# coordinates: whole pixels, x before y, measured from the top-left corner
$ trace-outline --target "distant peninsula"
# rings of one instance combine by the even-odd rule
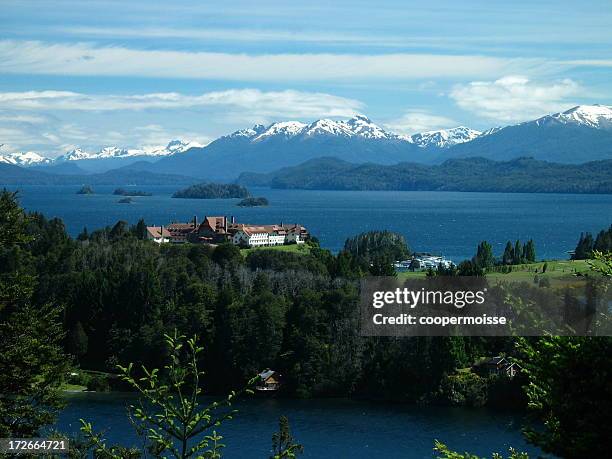
[[[508,161],[496,161],[476,157],[451,159],[439,165],[427,165],[407,162],[394,165],[368,164],[355,164],[333,158],[320,158],[311,160],[297,166],[284,168],[271,173],[243,173],[236,182],[248,186],[266,186],[279,189],[335,190],[392,191],[450,191],[475,192],[568,193],[612,194],[612,160],[593,161],[581,164],[561,164],[538,160],[528,157],[519,158]]]
[[[267,206],[269,205],[269,201],[264,197],[250,197],[244,199],[237,204],[237,206],[244,207],[254,207]]]
[[[246,188],[240,185],[232,184],[203,183],[201,184],[193,185],[187,188],[178,191],[173,194],[172,198],[205,199],[219,199],[242,198],[246,198],[250,197],[250,194]]]
[[[152,196],[152,193],[144,191],[136,190],[127,190],[123,188],[116,188],[113,193],[114,195],[125,196]]]
[[[92,187],[87,185],[86,186],[82,186],[77,192],[77,194],[86,195],[88,195],[95,194],[95,193]]]

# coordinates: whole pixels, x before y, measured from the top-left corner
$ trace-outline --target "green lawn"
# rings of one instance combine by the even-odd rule
[[[310,251],[311,247],[307,244],[293,244],[289,245],[284,245],[264,247],[249,248],[241,249],[242,256],[247,256],[251,252],[261,250],[266,250],[283,251],[297,253],[307,255]]]
[[[553,260],[553,261],[525,264],[513,266],[512,272],[506,274],[502,273],[492,272],[487,273],[487,279],[504,281],[505,280],[515,282],[532,282],[537,274],[538,279],[549,279],[551,286],[560,286],[569,284],[579,282],[580,276],[575,275],[590,272],[590,268],[585,260]],[[543,267],[546,262],[547,266],[546,272],[542,273]]]
[[[85,386],[73,384],[65,383],[59,388],[63,391],[72,392],[81,392],[86,390],[88,388]]]
[[[574,274],[587,272],[591,269],[585,260],[552,260],[554,261],[541,262],[526,264],[512,266],[512,272],[508,273],[488,272],[486,275],[488,279],[492,280],[518,282],[532,282],[537,274],[538,279],[548,278],[552,286],[560,286],[580,281],[580,277]],[[418,278],[425,278],[426,272],[402,272],[397,274],[399,279]],[[545,273],[541,273],[545,262],[547,265],[547,269]]]

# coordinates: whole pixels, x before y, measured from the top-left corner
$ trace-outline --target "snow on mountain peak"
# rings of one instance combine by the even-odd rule
[[[350,126],[352,131],[357,135],[367,138],[372,139],[393,138],[398,137],[387,132],[379,126],[372,122],[370,119],[363,115],[357,115],[346,122],[346,124]]]
[[[547,118],[551,118],[563,123],[567,123],[585,125],[594,128],[612,128],[612,108],[604,105],[580,105],[572,108],[564,112],[551,115],[541,118],[542,121]]]
[[[267,137],[275,136],[280,135],[286,137],[292,137],[300,133],[307,125],[303,123],[296,121],[288,121],[284,122],[277,122],[270,125],[266,130],[255,137],[253,141],[261,140]]]
[[[23,153],[13,153],[6,155],[0,155],[0,162],[3,163],[22,166],[28,166],[45,164],[51,162],[51,160],[36,153],[31,151]]]
[[[308,136],[323,135],[332,135],[348,137],[352,136],[353,132],[347,124],[348,123],[334,121],[329,119],[320,119],[308,125],[304,131],[304,134]]]
[[[468,142],[483,134],[479,131],[477,131],[464,126],[459,126],[454,128],[437,130],[420,133],[410,136],[411,142],[422,148],[432,147],[447,148],[462,143]]]
[[[73,161],[86,159],[90,159],[92,156],[92,154],[84,151],[80,147],[72,150],[57,158],[58,161]]]

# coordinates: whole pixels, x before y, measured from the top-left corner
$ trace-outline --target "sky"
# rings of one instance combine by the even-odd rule
[[[391,131],[405,134],[463,125],[482,130],[532,119],[581,104],[612,104],[612,3],[608,1],[460,1],[311,0],[307,2],[267,1],[97,1],[0,0],[0,150],[0,154],[30,150],[52,157],[79,146],[89,152],[110,145],[132,148],[165,144],[176,138],[206,143],[240,128],[286,120],[310,122],[320,118],[345,119],[359,112]]]

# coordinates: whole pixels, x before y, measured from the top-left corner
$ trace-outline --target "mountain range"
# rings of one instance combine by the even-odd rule
[[[315,158],[330,157],[357,164],[372,163],[387,165],[409,162],[420,164],[439,164],[451,158],[481,157],[497,161],[505,161],[527,156],[535,159],[559,163],[575,164],[612,158],[612,108],[601,105],[580,105],[569,110],[511,126],[497,127],[481,132],[462,126],[450,129],[425,132],[409,136],[396,134],[374,123],[362,114],[345,121],[322,119],[309,124],[293,121],[274,123],[268,126],[258,125],[223,136],[204,146],[191,142],[176,140],[163,147],[136,149],[108,147],[96,153],[88,153],[77,149],[51,160],[33,152],[0,156],[0,163],[30,167],[56,174],[79,174],[98,173],[122,167],[159,174],[168,174],[196,177],[208,180],[231,181],[244,172],[267,173],[285,167],[294,166]]]
[[[139,149],[130,149],[113,146],[104,147],[99,152],[87,152],[79,148],[71,150],[58,157],[51,159],[34,152],[16,153],[0,156],[0,163],[29,167],[54,167],[56,171],[71,170],[78,173],[99,172],[122,166],[139,161],[154,161],[162,157],[183,153],[189,149],[203,147],[198,142],[188,142],[180,140],[172,140],[165,146],[146,147]],[[63,167],[64,164],[71,164],[71,167]],[[75,164],[79,169],[74,169]]]

